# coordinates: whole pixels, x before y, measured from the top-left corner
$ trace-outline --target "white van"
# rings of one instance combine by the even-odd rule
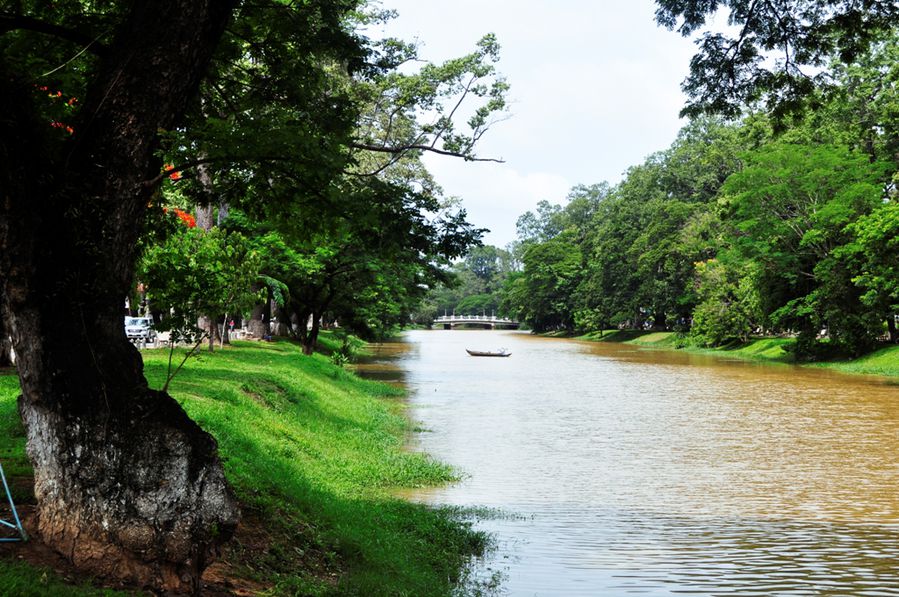
[[[156,331],[152,329],[153,322],[151,317],[130,317],[126,316],[124,319],[125,331],[126,335],[129,340],[143,340],[147,342],[154,342],[156,339]]]

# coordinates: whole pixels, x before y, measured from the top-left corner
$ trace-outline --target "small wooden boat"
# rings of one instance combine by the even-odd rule
[[[507,357],[511,355],[511,352],[506,351],[504,348],[497,351],[478,351],[467,349],[465,350],[470,356],[481,357]]]

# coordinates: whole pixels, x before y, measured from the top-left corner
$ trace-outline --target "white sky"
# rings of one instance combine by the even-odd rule
[[[382,0],[382,7],[396,9],[400,15],[385,29],[387,34],[407,40],[420,40],[422,58],[436,62],[470,53],[484,33],[495,32],[502,49],[498,68],[511,86],[511,118],[494,126],[481,141],[477,154],[505,160],[504,164],[469,162],[431,155],[425,161],[447,195],[460,197],[472,224],[491,229],[484,242],[502,247],[515,238],[515,219],[543,199],[562,204],[570,188],[576,184],[617,183],[629,166],[641,163],[648,154],[667,148],[685,122],[677,116],[686,99],[679,89],[695,49],[693,42],[654,24],[655,3],[649,0]]]

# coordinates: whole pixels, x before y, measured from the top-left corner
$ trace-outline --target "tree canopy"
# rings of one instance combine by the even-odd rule
[[[224,478],[214,442],[165,392],[148,388],[139,353],[125,339],[121,316],[142,251],[148,251],[144,272],[161,307],[219,318],[264,287],[308,297],[326,273],[354,271],[339,289],[371,299],[355,305],[347,296],[332,303],[346,319],[365,323],[398,316],[396,309],[373,313],[385,291],[395,301],[440,274],[438,264],[478,239],[462,213],[443,209],[442,198],[419,161],[425,150],[476,160],[475,144],[505,107],[506,85],[494,70],[499,46],[489,34],[469,56],[400,73],[396,68],[417,58],[414,46],[395,40],[371,41],[358,32],[362,25],[390,16],[355,0],[292,2],[175,0],[122,2],[8,2],[0,12],[0,320],[13,336],[23,392],[21,406],[33,463],[42,534],[97,575],[120,575],[161,591],[194,589],[218,542],[226,540],[237,523],[238,508]],[[159,225],[164,208],[196,211],[199,230],[175,232]],[[305,284],[290,288],[288,272]],[[247,224],[241,230],[229,220],[232,215]],[[259,288],[246,288],[247,279],[258,279]]]
[[[895,108],[894,37],[877,42],[848,66],[835,62],[829,72],[834,88],[818,97],[821,109],[799,113],[800,119],[783,128],[766,112],[748,112],[739,120],[699,116],[685,126],[671,147],[630,168],[619,185],[608,187],[586,218],[569,219],[570,212],[582,212],[574,194],[567,206],[542,203],[536,212],[519,217],[519,239],[527,248],[522,274],[505,285],[506,307],[538,330],[594,331],[616,326],[676,330],[688,341],[710,346],[748,339],[752,334],[784,334],[796,337],[795,355],[806,360],[834,354],[856,355],[871,349],[880,338],[897,339],[893,245],[897,171],[892,115]],[[572,264],[563,271],[554,271],[562,263]]]
[[[717,11],[726,11],[731,33],[704,31],[697,43],[699,50],[690,62],[690,74],[682,86],[690,99],[682,114],[693,116],[703,113],[715,113],[733,117],[741,114],[744,108],[763,98],[775,118],[797,113],[810,102],[817,105],[812,91],[832,88],[832,82],[827,68],[834,58],[845,64],[855,63],[872,45],[894,30],[899,14],[899,4],[893,1],[841,0],[657,0],[656,21],[688,37],[703,29]]]

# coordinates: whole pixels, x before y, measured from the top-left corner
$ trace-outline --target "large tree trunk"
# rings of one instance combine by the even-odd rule
[[[206,332],[207,336],[208,352],[214,352],[215,343],[221,341],[221,331],[217,323],[215,318],[205,315],[198,317],[197,327]]]
[[[2,314],[0,314],[0,367],[9,367],[13,365],[12,356],[12,346],[10,338],[3,319]]]
[[[264,319],[265,313],[265,305],[256,305],[253,309],[250,317],[247,323],[248,332],[258,339],[262,338],[268,334],[268,326]]]
[[[297,308],[295,313],[296,323],[296,336],[300,343],[304,345],[306,344],[309,332],[309,322],[311,315],[311,310],[306,307],[302,307],[298,309]]]
[[[267,291],[265,303],[254,306],[247,324],[248,330],[251,334],[257,338],[262,339],[270,335],[272,292],[270,288],[266,288]]]
[[[303,353],[306,355],[312,355],[316,345],[319,332],[322,314],[320,311],[312,311],[312,325],[303,341]]]
[[[207,231],[211,230],[215,224],[213,213],[213,208],[211,204],[207,204],[203,205],[198,205],[195,211],[196,228]],[[202,174],[198,177],[201,182],[204,182],[204,177]]]
[[[34,108],[32,85],[0,66],[0,313],[11,330],[22,390],[18,405],[27,433],[27,451],[34,466],[39,536],[80,567],[98,575],[116,577],[160,590],[193,591],[217,544],[228,538],[238,519],[237,505],[224,479],[214,440],[193,422],[169,395],[148,388],[139,353],[124,337],[122,316],[124,301],[132,282],[137,241],[161,166],[156,156],[159,130],[169,129],[194,95],[234,3],[229,1],[163,1],[134,3],[89,87],[72,139],[61,143]]]
[[[273,327],[273,335],[280,337],[288,337],[290,334],[290,316],[287,310],[276,303],[273,310],[273,314],[275,318],[275,324]]]
[[[667,314],[664,312],[655,312],[653,319],[653,330],[663,331],[667,329]]]

